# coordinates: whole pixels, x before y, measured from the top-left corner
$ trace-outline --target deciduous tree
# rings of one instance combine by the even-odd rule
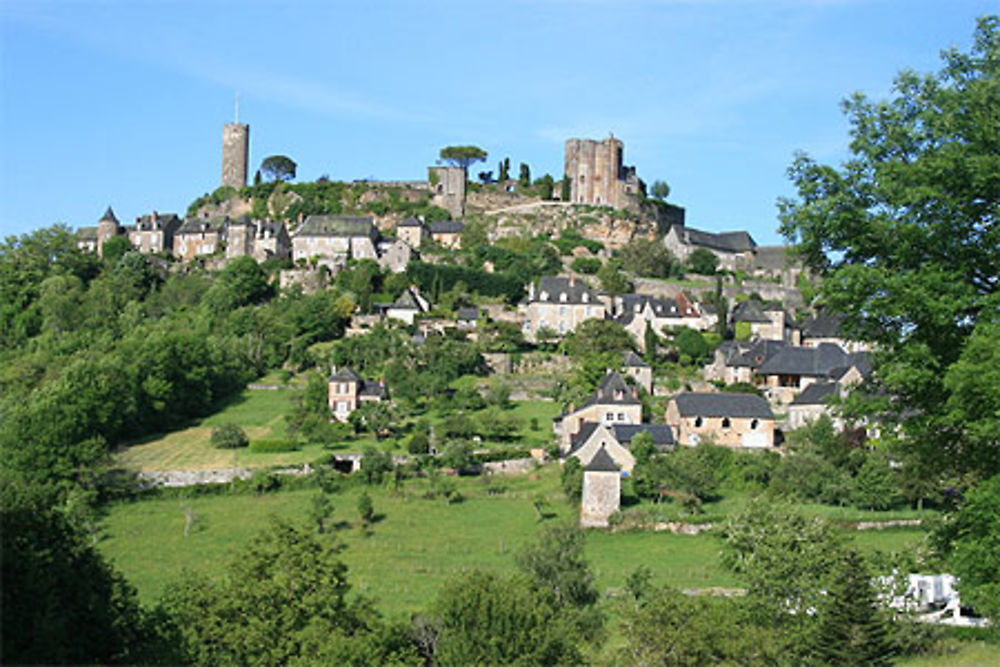
[[[467,170],[469,166],[475,163],[484,161],[487,158],[488,152],[476,146],[447,146],[440,150],[439,157],[450,165],[460,167]]]
[[[286,156],[282,155],[273,155],[265,158],[261,164],[260,171],[272,181],[287,181],[295,178],[297,166],[295,162]]]

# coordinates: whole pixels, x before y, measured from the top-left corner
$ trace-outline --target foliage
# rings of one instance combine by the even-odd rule
[[[523,297],[524,282],[519,278],[506,272],[500,272],[491,274],[481,270],[446,264],[433,264],[411,261],[407,267],[406,276],[425,293],[433,294],[435,281],[439,284],[441,290],[450,290],[459,282],[464,283],[472,291],[485,296],[502,296],[509,303],[515,303]]]
[[[1000,281],[996,268],[996,248],[1000,246],[1000,185],[1000,17],[980,18],[969,54],[952,49],[943,53],[944,66],[937,74],[921,75],[907,70],[896,77],[891,99],[874,102],[857,93],[843,103],[851,125],[850,159],[838,170],[799,154],[788,171],[799,196],[778,202],[783,234],[796,243],[806,264],[823,275],[820,299],[832,310],[845,314],[845,333],[880,347],[875,374],[883,390],[859,404],[859,411],[880,416],[885,436],[896,449],[913,451],[898,458],[941,473],[973,473],[983,478],[1000,471],[994,413],[961,414],[956,405],[970,397],[952,398],[959,389],[948,377],[976,377],[976,366],[984,373],[981,382],[967,384],[969,393],[996,406],[995,364],[978,365],[996,358],[978,348],[990,335],[982,335],[975,344],[972,336],[998,318]],[[966,371],[951,371],[964,356]]]
[[[766,625],[799,627],[800,632],[810,618],[806,610],[818,608],[822,599],[822,590],[840,559],[841,550],[840,541],[832,526],[821,518],[808,518],[788,508],[763,499],[755,499],[741,512],[729,518],[724,529],[725,542],[724,563],[747,581],[748,597],[755,610],[755,616],[759,622]]]
[[[872,575],[863,558],[854,550],[847,550],[836,565],[830,585],[818,611],[818,625],[811,653],[824,664],[837,665],[864,665],[881,666],[890,664],[892,648],[889,636],[888,621],[883,610],[879,607],[872,581]]]
[[[131,664],[150,659],[143,655],[156,639],[152,619],[141,611],[133,588],[105,562],[85,537],[69,523],[64,515],[53,507],[54,497],[42,487],[28,484],[5,474],[0,487],[0,526],[4,538],[0,540],[2,575],[2,657],[4,664]]]
[[[485,352],[513,352],[523,348],[526,344],[521,327],[517,323],[502,321],[490,321],[479,327],[479,345]]]
[[[672,334],[673,344],[677,351],[682,364],[702,365],[711,359],[712,349],[705,337],[702,333],[689,327],[678,327]]]
[[[574,331],[567,335],[565,342],[565,348],[568,355],[577,359],[601,355],[618,355],[635,347],[631,335],[619,325],[609,320],[588,319],[579,325]],[[617,366],[620,362],[619,358],[612,365]]]
[[[642,238],[636,237],[618,251],[618,258],[623,266],[636,275],[657,278],[667,278],[680,275],[681,271],[679,263],[670,251],[662,243]]]
[[[361,462],[360,473],[361,477],[366,484],[372,485],[381,483],[386,474],[392,471],[393,467],[392,456],[386,452],[381,452],[370,446],[365,448]]]
[[[573,524],[565,523],[544,528],[533,543],[527,546],[515,556],[518,566],[529,578],[536,589],[546,591],[553,594],[556,607],[588,607],[594,605],[599,597],[594,584],[594,578],[589,569],[583,553],[585,535],[579,527]]]
[[[260,169],[263,175],[267,177],[272,181],[287,181],[295,178],[297,166],[295,162],[286,156],[282,155],[273,155],[267,157],[262,161]]]
[[[485,150],[475,146],[447,146],[440,150],[439,157],[443,160],[454,166],[458,166],[466,170],[471,165],[477,162],[485,161],[488,154]]]
[[[724,448],[706,444],[693,448],[681,447],[672,452],[656,456],[649,456],[649,447],[643,448],[640,440],[640,453],[633,474],[633,482],[636,493],[643,497],[659,499],[662,491],[683,492],[704,501],[715,498],[719,484],[719,476],[724,476],[726,463],[731,453]]]
[[[367,600],[348,595],[347,567],[338,559],[338,547],[325,535],[275,519],[267,528],[255,536],[228,566],[224,579],[217,581],[190,574],[172,586],[165,597],[162,607],[171,619],[186,662],[199,665],[238,664],[313,664],[337,657],[337,664],[364,664],[368,658],[380,663],[401,661],[414,662],[412,650],[396,641],[378,641],[386,636],[386,628]]]
[[[584,274],[591,275],[598,273],[602,265],[602,261],[598,258],[580,257],[575,257],[571,263],[571,270]]]
[[[959,588],[963,604],[972,606],[981,614],[992,619],[994,623],[1000,623],[1000,533],[997,529],[1000,524],[1000,474],[980,483],[968,491],[957,512],[945,519],[935,532],[935,542],[940,550],[947,555],[951,570],[959,579]]]
[[[622,270],[620,261],[613,259],[606,262],[597,273],[602,289],[613,294],[624,294],[629,293],[632,289],[632,285],[628,278]]]
[[[227,423],[213,427],[211,437],[211,443],[213,447],[225,449],[235,449],[249,446],[249,440],[245,432],[239,425],[232,423]]]
[[[668,198],[671,190],[668,184],[665,181],[657,180],[652,183],[650,190],[650,194],[657,199],[664,200]]]
[[[560,475],[560,485],[565,495],[571,502],[575,504],[579,502],[582,494],[583,472],[583,467],[579,459],[574,456],[569,456],[563,463]]]
[[[562,255],[566,255],[571,254],[576,247],[583,247],[592,253],[596,253],[603,249],[603,245],[600,242],[585,238],[576,229],[564,229],[558,238],[552,241]]]
[[[364,523],[371,523],[374,517],[374,506],[370,496],[365,490],[359,497],[357,503],[357,509],[360,517]]]
[[[521,187],[529,187],[531,184],[531,179],[530,168],[528,164],[522,162],[519,166],[519,175],[518,182]]]
[[[697,274],[706,275],[714,275],[718,269],[719,259],[713,252],[704,248],[696,248],[689,256],[687,260],[687,266],[690,271]]]
[[[293,439],[283,439],[274,438],[270,439],[258,439],[252,440],[249,444],[249,451],[255,453],[277,453],[295,451],[300,448],[299,442]]]
[[[535,180],[534,184],[539,196],[543,201],[552,200],[555,182],[553,178],[550,174],[546,173],[541,177]]]
[[[499,575],[474,570],[450,582],[439,593],[433,605],[433,664],[444,665],[493,664],[579,664],[582,659],[579,649],[580,635],[545,591],[533,587],[523,576]]]

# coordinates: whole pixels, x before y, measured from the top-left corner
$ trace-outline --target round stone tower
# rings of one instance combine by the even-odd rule
[[[107,210],[97,223],[97,252],[99,256],[103,257],[103,246],[106,241],[122,233],[121,226],[110,205]]]
[[[221,185],[241,188],[247,185],[249,134],[249,125],[235,122],[223,125],[222,146],[222,172]]]

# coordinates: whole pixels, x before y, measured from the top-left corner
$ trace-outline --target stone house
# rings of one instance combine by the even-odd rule
[[[633,378],[637,385],[641,387],[649,394],[653,394],[653,374],[652,367],[644,361],[631,350],[623,354],[623,372],[627,375]]]
[[[413,324],[416,316],[429,312],[431,308],[430,302],[423,297],[416,286],[412,285],[405,289],[395,301],[385,307],[384,314],[386,318],[395,319],[409,325]]]
[[[135,225],[127,229],[127,234],[131,245],[141,253],[171,252],[174,246],[175,236],[182,227],[182,221],[178,215],[172,213],[160,214],[154,210],[151,214],[136,218]]]
[[[418,250],[423,242],[430,237],[429,232],[425,224],[421,221],[414,217],[408,217],[397,225],[396,232],[397,239],[404,242],[412,248]]]
[[[792,317],[781,305],[773,304],[763,304],[755,300],[748,300],[735,305],[732,314],[732,320],[739,330],[741,323],[749,329],[749,340],[756,340],[762,339],[788,342],[794,345],[798,344],[800,340],[799,330]]]
[[[764,388],[765,394],[772,405],[787,405],[803,390],[816,381],[838,380],[847,376],[847,382],[855,382],[866,375],[870,368],[870,362],[866,353],[848,353],[834,343],[822,343],[814,348],[786,346],[764,362],[755,370],[756,384]]]
[[[184,262],[189,262],[200,256],[212,255],[221,250],[225,237],[226,228],[228,220],[220,219],[188,218],[174,235],[173,255]]]
[[[747,232],[741,231],[715,233],[703,231],[680,225],[672,225],[663,238],[664,245],[681,261],[685,261],[696,249],[703,248],[713,253],[718,259],[720,268],[728,270],[748,269],[752,264],[757,244]]]
[[[456,325],[458,329],[466,331],[475,330],[479,322],[482,318],[482,314],[478,307],[470,306],[462,306],[456,309]]]
[[[350,368],[345,367],[337,371],[335,367],[328,380],[328,406],[334,418],[341,422],[347,422],[350,415],[365,402],[380,402],[388,398],[385,385],[381,382],[367,381]]]
[[[464,230],[464,223],[452,220],[442,221],[432,222],[428,224],[428,228],[431,239],[437,244],[442,247],[452,249],[461,249],[461,235]]]
[[[528,296],[524,309],[525,314],[522,327],[525,338],[530,341],[535,341],[539,330],[545,328],[560,336],[574,330],[579,324],[589,319],[605,319],[606,307],[596,293],[584,282],[575,277],[547,276],[541,278],[536,289],[533,283],[528,286]]]
[[[228,260],[245,255],[251,255],[256,261],[261,263],[270,259],[288,259],[291,255],[291,241],[286,227],[283,222],[276,222],[269,220],[252,220],[247,216],[243,216],[235,220],[231,220],[228,226],[226,255]]]
[[[682,326],[702,331],[710,330],[717,321],[717,315],[707,311],[680,293],[674,299],[660,298],[644,295],[632,294],[614,298],[613,310],[614,320],[630,333],[636,341],[641,351],[645,352],[645,332],[648,325],[657,335],[662,335],[665,329]]]
[[[400,273],[405,272],[410,262],[414,256],[414,251],[412,247],[400,238],[392,241],[387,241],[379,243],[378,248],[378,261],[379,265],[382,270],[387,270],[393,273]]]
[[[720,446],[749,448],[769,448],[775,445],[775,419],[767,401],[754,394],[732,393],[706,393],[686,392],[678,395],[669,402],[666,412],[666,423],[673,428],[679,444],[692,447],[709,440]]]
[[[803,269],[800,262],[789,255],[789,246],[756,246],[749,270],[749,273],[756,278],[768,280],[779,280],[784,287],[794,287]]]
[[[620,509],[621,485],[621,476],[619,467],[602,447],[584,467],[583,474],[580,524],[584,527],[608,527],[610,518]]]
[[[570,450],[573,436],[579,433],[585,421],[607,425],[618,424],[642,424],[642,405],[638,395],[638,388],[630,386],[617,371],[609,371],[602,380],[594,394],[578,408],[571,407],[569,411],[554,420],[553,427],[559,441],[561,450],[566,453]]]
[[[783,341],[766,339],[753,342],[725,341],[715,350],[713,362],[704,369],[705,380],[716,381],[721,381],[727,384],[743,383],[750,384],[761,381],[755,374],[757,369],[767,360],[785,348],[787,344]]]
[[[87,252],[96,253],[98,237],[96,226],[78,228],[75,235],[76,241],[76,247],[83,252]]]
[[[812,383],[797,396],[787,407],[787,428],[796,429],[806,425],[825,414],[830,416],[838,430],[843,428],[843,421],[835,416],[831,410],[831,404],[840,394],[840,386],[837,382],[822,381]]]
[[[849,352],[869,351],[870,347],[866,342],[849,340],[845,336],[843,332],[844,317],[839,314],[821,311],[801,324],[801,345],[805,347],[816,347],[823,343],[832,343]]]
[[[659,451],[672,451],[676,445],[672,430],[667,424],[603,424],[595,422],[585,422],[578,433],[571,438],[569,451],[565,454],[576,458],[586,466],[598,450],[604,449],[624,473],[631,474],[636,460],[631,452],[631,443],[638,434],[647,433]]]
[[[371,217],[359,217],[328,215],[309,215],[292,238],[292,258],[297,264],[300,260],[308,262],[315,260],[317,265],[325,265],[337,270],[346,265],[348,259],[360,260],[365,259],[378,260],[377,247],[378,232]]]

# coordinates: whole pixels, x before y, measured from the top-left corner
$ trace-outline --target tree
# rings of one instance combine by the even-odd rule
[[[287,181],[295,178],[297,166],[295,162],[286,156],[282,155],[273,155],[265,158],[261,164],[260,171],[272,181]]]
[[[231,423],[227,423],[213,427],[210,440],[213,447],[224,449],[235,449],[248,446],[249,442],[248,438],[244,430],[238,425]]]
[[[844,328],[850,336],[875,343],[881,352],[876,358],[875,376],[882,390],[858,405],[861,413],[881,416],[883,433],[894,448],[916,450],[917,456],[929,468],[958,475],[969,471],[982,478],[1000,471],[997,430],[979,427],[997,413],[991,411],[974,415],[956,415],[955,386],[945,380],[962,357],[989,377],[990,367],[979,354],[967,353],[975,333],[1000,320],[1000,274],[995,267],[1000,238],[1000,18],[993,16],[979,19],[971,52],[945,51],[940,72],[923,76],[908,70],[896,78],[891,99],[872,102],[859,92],[842,104],[851,124],[850,159],[839,168],[819,164],[800,153],[788,170],[798,197],[778,200],[782,230],[808,265],[823,276],[820,298],[831,310],[845,314]],[[976,398],[996,404],[1000,386],[967,385]]]
[[[893,651],[888,635],[888,623],[877,601],[870,571],[861,555],[851,548],[844,553],[836,565],[827,593],[818,611],[818,626],[813,644],[813,655],[824,664],[836,665],[879,666],[888,665]]]
[[[567,353],[572,357],[582,359],[586,357],[610,355],[617,356],[626,351],[634,349],[634,342],[630,334],[615,322],[609,320],[589,319],[579,325],[574,331],[567,335],[565,345]]]
[[[571,198],[571,182],[569,176],[564,176],[560,184],[560,195],[561,201],[565,202],[569,202]]]
[[[583,472],[583,467],[578,458],[574,456],[570,456],[565,461],[560,472],[560,485],[565,495],[574,505],[579,503],[582,494]]]
[[[506,157],[498,163],[498,182],[502,184],[506,182],[509,178],[510,162],[509,157]]]
[[[598,593],[594,584],[594,576],[590,571],[583,553],[585,536],[579,526],[569,523],[546,527],[534,541],[517,554],[516,561],[518,566],[529,578],[536,589],[549,591],[554,595],[556,607],[589,607],[597,603]]]
[[[321,535],[311,529],[275,519],[243,548],[229,564],[222,579],[213,580],[189,573],[168,588],[162,605],[177,636],[176,641],[186,656],[182,663],[202,665],[235,664],[384,664],[392,662],[415,662],[414,650],[396,639],[364,598],[348,597],[347,567],[338,559],[340,549],[329,535]]]
[[[652,183],[650,192],[653,197],[660,200],[666,200],[670,193],[670,187],[665,181],[657,180]]]
[[[638,238],[633,239],[619,251],[618,258],[624,266],[637,275],[658,278],[667,278],[680,273],[680,267],[675,257],[662,243],[652,242],[648,239]]]
[[[519,179],[518,179],[520,187],[527,187],[531,185],[531,179],[530,168],[528,164],[522,162],[519,166]]]
[[[467,171],[469,166],[477,162],[485,161],[488,154],[485,150],[475,146],[447,146],[440,150],[439,157],[450,165],[460,167]]]
[[[554,184],[554,179],[550,174],[546,173],[543,176],[536,180],[534,184],[538,191],[539,197],[543,200],[550,200],[553,198]]]
[[[971,605],[979,613],[992,619],[995,624],[1000,624],[1000,539],[997,528],[1000,524],[1000,474],[980,483],[968,491],[957,512],[945,518],[935,531],[934,540],[939,550],[946,555],[952,571],[959,579],[959,588],[963,605]]]
[[[709,250],[704,248],[697,248],[689,255],[687,263],[689,269],[694,273],[705,275],[714,275],[717,270],[719,261],[717,256]]]
[[[619,261],[613,259],[606,262],[602,268],[597,273],[602,289],[613,294],[624,294],[631,291],[632,285],[627,276],[621,270],[621,265]]]
[[[67,521],[65,514],[53,506],[55,499],[44,487],[28,484],[5,473],[0,486],[0,541],[2,576],[2,650],[0,656],[4,664],[134,664],[143,661],[144,644],[155,638],[148,620],[140,609],[135,591],[120,574],[108,565],[85,537]],[[168,656],[158,656],[165,662],[176,662]]]
[[[360,517],[365,524],[371,523],[374,517],[374,506],[371,498],[367,491],[363,491],[359,497],[357,503],[358,512]]]
[[[481,183],[485,185],[492,183],[492,179],[493,171],[482,171],[478,173],[478,177]]]
[[[550,595],[532,586],[522,575],[503,575],[474,571],[463,575],[445,585],[438,594],[432,607],[433,621],[433,665],[519,665],[582,664],[580,649],[581,637],[568,616],[555,606]]]

